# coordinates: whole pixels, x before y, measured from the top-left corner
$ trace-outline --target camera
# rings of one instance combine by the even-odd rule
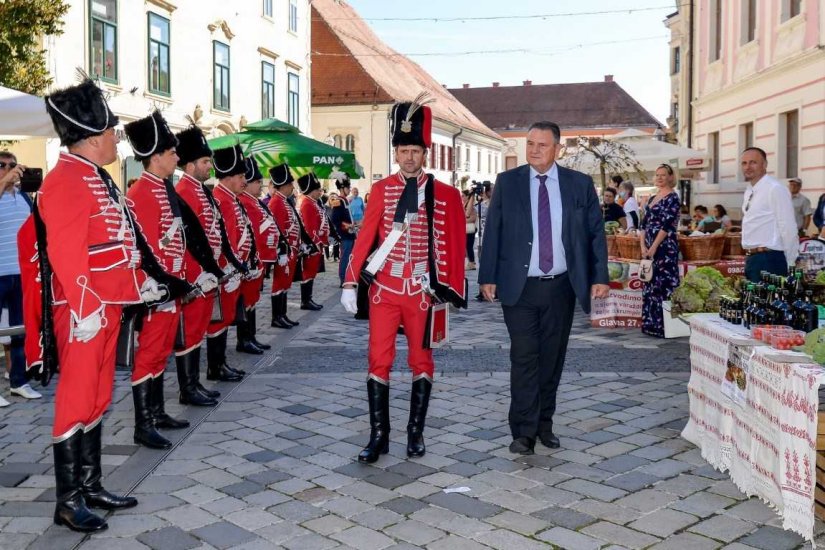
[[[40,168],[25,168],[22,173],[20,180],[20,191],[26,193],[34,193],[38,191],[43,181],[43,170]]]
[[[470,192],[477,197],[483,197],[485,189],[485,184],[482,182],[478,182],[474,180],[470,188]]]

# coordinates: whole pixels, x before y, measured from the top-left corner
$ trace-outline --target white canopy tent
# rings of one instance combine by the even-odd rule
[[[39,97],[8,88],[0,86],[0,133],[0,139],[21,139],[29,137],[52,138],[57,137],[50,118],[46,110],[44,99]]]

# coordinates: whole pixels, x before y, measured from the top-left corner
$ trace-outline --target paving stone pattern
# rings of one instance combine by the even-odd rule
[[[537,444],[535,456],[522,457],[509,454],[507,340],[498,305],[472,303],[470,311],[453,315],[453,344],[440,354],[426,431],[427,455],[409,461],[404,451],[410,380],[400,352],[390,391],[393,432],[389,453],[372,466],[358,464],[355,457],[368,436],[365,384],[366,325],[340,312],[334,275],[328,272],[316,286],[317,301],[326,303],[322,313],[295,312],[302,326],[287,332],[267,328],[268,306],[260,306],[260,339],[273,344],[273,350],[262,358],[236,357],[230,348],[230,360],[251,372],[242,384],[220,384],[222,403],[213,410],[183,408],[174,401],[174,368],[168,377],[167,410],[193,421],[190,431],[166,432],[177,444],[167,453],[138,448],[131,442],[133,421],[127,374],[118,372],[114,402],[106,418],[104,460],[107,487],[136,495],[139,507],[108,516],[109,530],[87,537],[51,525],[54,495],[50,448],[51,388],[40,402],[13,401],[0,420],[0,548],[160,549],[343,549],[424,548],[456,550],[482,548],[511,549],[556,548],[574,549],[667,548],[793,549],[807,547],[798,536],[780,530],[780,519],[764,503],[744,497],[727,478],[707,465],[697,449],[678,435],[687,418],[687,342],[652,340],[637,333],[587,328],[586,317],[578,314],[568,357],[572,366],[563,377],[554,427],[563,447],[554,451]]]

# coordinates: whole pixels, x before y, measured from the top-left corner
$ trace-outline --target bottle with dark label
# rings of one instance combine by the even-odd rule
[[[790,292],[787,288],[782,291],[782,298],[780,307],[782,312],[782,319],[780,324],[786,325],[793,328],[794,320],[794,311],[792,306],[790,303]]]
[[[805,301],[803,311],[803,316],[804,322],[803,327],[799,330],[803,330],[807,333],[817,329],[819,324],[819,315],[818,308],[812,303],[812,291],[808,290],[805,294]]]

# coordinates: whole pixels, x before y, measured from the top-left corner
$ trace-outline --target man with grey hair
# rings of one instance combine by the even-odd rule
[[[801,193],[802,181],[800,178],[793,178],[789,180],[789,189],[791,194],[795,218],[797,229],[800,236],[804,236],[811,222],[813,211],[810,199]]]

